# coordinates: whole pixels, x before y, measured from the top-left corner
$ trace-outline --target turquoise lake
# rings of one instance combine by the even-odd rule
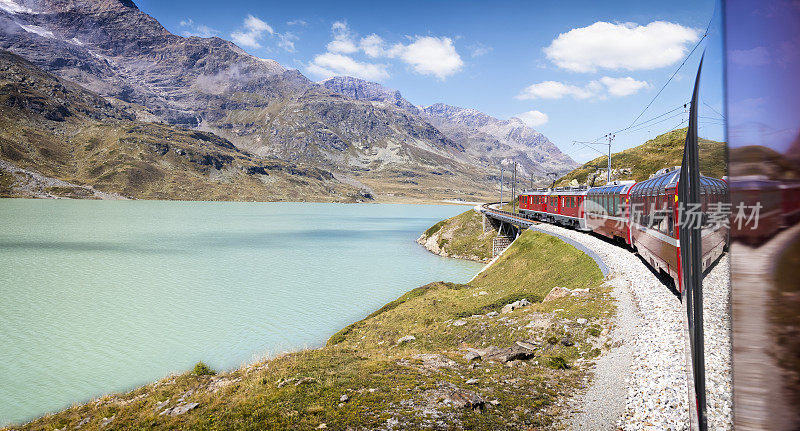
[[[411,289],[436,280],[467,282],[480,268],[481,264],[437,257],[414,242],[420,233],[436,222],[469,209],[463,206],[423,205],[129,201],[28,200],[0,199],[0,424],[18,423],[106,393],[125,391],[173,373],[185,371],[201,360],[218,370],[230,369],[282,351],[322,346],[330,335]]]

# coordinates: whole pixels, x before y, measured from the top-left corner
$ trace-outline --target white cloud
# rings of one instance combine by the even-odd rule
[[[460,70],[464,63],[456,50],[452,39],[448,37],[420,36],[409,37],[410,43],[396,43],[390,46],[378,35],[373,33],[358,40],[345,21],[335,21],[331,27],[332,39],[326,46],[327,52],[317,57],[309,64],[308,69],[319,75],[344,74],[346,70],[357,70],[360,77],[369,76],[385,78],[389,76],[386,64],[377,64],[366,62],[359,62],[352,58],[353,54],[361,53],[371,58],[389,58],[399,60],[409,65],[417,73],[435,76],[440,79],[444,79]],[[330,64],[323,66],[320,62],[332,62],[336,65]]]
[[[354,41],[353,35],[350,31],[346,22],[340,21],[335,21],[332,25],[333,40],[327,44],[327,51],[335,53],[351,54],[357,52],[359,48],[356,45]]]
[[[493,47],[478,42],[469,47],[472,51],[471,57],[475,58],[485,55],[489,53],[493,50]]]
[[[566,96],[571,96],[577,99],[588,99],[595,95],[593,91],[587,87],[582,88],[574,85],[565,84],[561,82],[553,81],[544,81],[544,82],[533,84],[525,88],[516,98],[521,100],[538,99],[560,99]]]
[[[270,35],[274,34],[272,27],[260,19],[252,15],[248,15],[244,21],[244,31],[238,31],[231,33],[231,37],[234,42],[242,46],[253,48],[261,48],[259,41],[262,40],[265,33]]]
[[[205,38],[213,37],[218,35],[219,31],[208,26],[201,24],[197,24],[192,19],[188,19],[180,21],[180,27],[188,27],[189,29],[182,32],[183,37],[188,37],[195,36]]]
[[[288,31],[284,33],[277,33],[278,41],[277,45],[285,50],[290,53],[295,51],[294,41],[300,38],[293,33]]]
[[[297,19],[295,20],[289,21],[288,20],[287,25],[292,26],[300,26],[304,27],[308,25],[309,24],[305,21],[301,19]]]
[[[367,55],[374,58],[388,55],[387,54],[385,48],[385,43],[383,39],[376,34],[372,34],[363,38],[362,38],[359,44],[360,49]]]
[[[527,126],[531,127],[535,127],[540,126],[546,124],[549,120],[548,115],[537,110],[533,110],[516,115],[515,117],[523,121]]]
[[[561,68],[578,72],[595,72],[598,68],[613,69],[640,70],[655,69],[673,64],[685,56],[690,44],[698,40],[700,31],[671,22],[655,21],[643,26],[633,23],[611,23],[599,21],[587,27],[576,28],[559,35],[544,51],[548,59]]]
[[[426,75],[434,75],[441,80],[459,71],[464,63],[454,47],[453,40],[448,37],[417,36],[412,44],[407,45],[395,44],[388,53],[390,57],[396,56],[409,65],[418,73]]]
[[[639,81],[629,77],[614,78],[605,76],[599,79],[591,81],[584,86],[580,86],[554,81],[546,81],[528,86],[515,98],[522,100],[543,99],[560,99],[569,96],[573,98],[582,100],[589,99],[603,99],[608,96],[617,97],[622,97],[631,95],[637,93],[639,90],[650,87],[648,83],[644,81]]]
[[[386,69],[386,65],[359,62],[348,56],[336,53],[327,52],[316,56],[308,66],[306,70],[323,78],[328,78],[334,76],[351,76],[368,80],[379,80],[388,78],[389,74]]]
[[[634,94],[640,90],[649,87],[648,83],[644,81],[640,81],[636,80],[631,77],[617,78],[606,77],[600,79],[601,83],[606,86],[609,95],[617,97],[622,97]]]

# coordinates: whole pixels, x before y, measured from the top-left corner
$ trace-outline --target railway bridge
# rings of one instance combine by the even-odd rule
[[[529,219],[523,214],[510,212],[500,209],[500,203],[486,203],[475,207],[474,210],[482,214],[483,232],[496,231],[497,235],[493,240],[493,257],[498,255],[510,245],[516,237],[518,237],[521,231],[530,227],[534,224],[533,220]]]
[[[498,255],[506,248],[518,237],[522,230],[531,229],[556,237],[582,251],[592,258],[596,263],[604,276],[608,276],[610,272],[609,268],[600,256],[592,250],[588,248],[583,244],[570,238],[548,231],[538,229],[536,226],[539,222],[529,219],[525,214],[512,212],[501,210],[499,203],[487,203],[474,207],[474,210],[482,214],[483,224],[483,231],[487,232],[491,230],[497,232],[497,236],[493,240],[493,257]]]

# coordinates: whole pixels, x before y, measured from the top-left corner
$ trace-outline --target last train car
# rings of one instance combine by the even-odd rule
[[[700,176],[701,207],[681,214],[677,205],[677,187],[681,168],[677,167],[664,173],[633,185],[629,192],[629,243],[646,262],[655,269],[669,275],[675,282],[676,289],[682,291],[680,276],[680,254],[679,223],[696,223],[701,226],[702,248],[702,269],[704,270],[720,256],[727,245],[728,229],[722,219],[728,217],[720,205],[727,201],[727,184],[722,180],[704,176]]]

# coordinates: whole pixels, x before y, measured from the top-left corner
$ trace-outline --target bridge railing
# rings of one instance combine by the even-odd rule
[[[533,224],[534,221],[529,218],[526,214],[520,213],[516,213],[499,209],[493,208],[490,206],[499,204],[499,202],[493,202],[489,203],[486,203],[481,206],[482,210],[489,213],[500,216],[505,216],[509,219],[513,221],[522,221],[528,224]]]

